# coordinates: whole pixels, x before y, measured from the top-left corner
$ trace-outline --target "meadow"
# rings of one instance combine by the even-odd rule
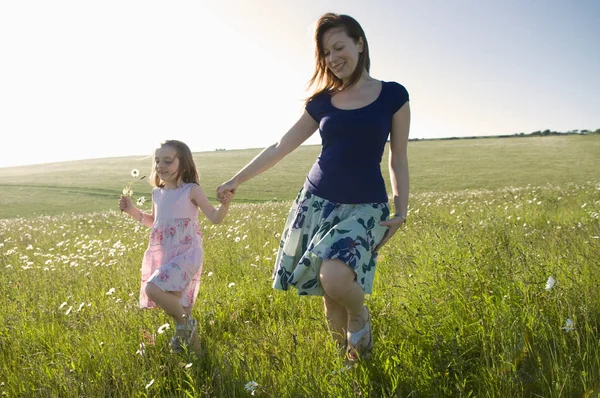
[[[600,137],[596,136],[550,137],[410,142],[411,198],[407,225],[381,250],[373,293],[366,299],[373,316],[375,347],[372,358],[349,368],[329,337],[320,299],[271,289],[272,267],[287,212],[319,148],[303,146],[282,163],[242,188],[224,224],[213,225],[201,215],[205,252],[201,290],[193,313],[200,323],[201,354],[170,355],[166,346],[173,330],[160,327],[170,320],[159,311],[138,310],[139,268],[149,231],[116,209],[117,199],[133,168],[146,169],[151,160],[132,157],[0,169],[0,309],[0,396],[14,397],[346,397],[600,397],[600,177],[596,169],[600,154]],[[257,154],[258,149],[195,154],[207,193]],[[133,184],[134,197],[150,192],[143,182]]]

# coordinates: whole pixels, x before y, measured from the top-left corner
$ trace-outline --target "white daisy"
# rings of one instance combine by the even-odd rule
[[[568,318],[565,323],[565,326],[561,328],[567,332],[573,331],[575,329],[574,326],[574,321],[569,318]]]
[[[259,384],[254,381],[249,381],[249,382],[245,384],[245,390],[249,392],[251,392],[252,395],[254,395],[256,390]]]
[[[170,324],[169,323],[165,323],[158,328],[157,332],[160,334],[164,333],[164,331],[170,328]]]

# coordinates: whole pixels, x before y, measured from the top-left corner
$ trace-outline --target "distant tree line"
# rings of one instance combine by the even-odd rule
[[[560,132],[548,130],[540,131],[536,131],[529,134],[519,133],[514,135],[523,136],[528,135],[533,136],[537,136],[560,135],[572,135],[576,134],[581,135],[600,134],[600,129],[593,131],[585,129],[583,130],[579,130],[575,129],[570,131],[564,132]]]
[[[585,129],[581,130],[576,129],[565,132],[559,132],[546,129],[547,130],[541,131],[537,131],[530,133],[526,133],[522,132],[509,135],[498,135],[476,136],[454,137],[433,138],[429,139],[425,138],[410,138],[409,141],[432,140],[446,140],[469,139],[498,138],[522,137],[529,136],[533,137],[538,136],[563,135],[592,135],[596,134],[600,135],[600,129],[596,129],[595,131]],[[215,151],[226,151],[226,148],[216,148]]]
[[[580,130],[576,129],[565,132],[552,131],[547,129],[542,131],[535,131],[531,133],[526,133],[522,132],[513,134],[499,135],[474,136],[456,137],[450,137],[436,138],[436,140],[445,140],[468,139],[497,138],[524,137],[528,136],[531,137],[541,136],[562,135],[600,135],[600,129],[596,129],[595,131],[586,129]],[[421,138],[411,138],[410,141],[428,140]]]

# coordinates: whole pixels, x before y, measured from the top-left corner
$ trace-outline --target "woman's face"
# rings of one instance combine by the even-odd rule
[[[333,28],[328,30],[323,34],[322,39],[323,54],[327,68],[333,72],[335,76],[344,81],[350,77],[356,68],[359,57],[363,50],[363,40],[361,37],[357,43],[352,38],[348,36],[344,28]]]

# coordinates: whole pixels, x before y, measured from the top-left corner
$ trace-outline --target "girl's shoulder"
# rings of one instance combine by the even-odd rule
[[[190,198],[192,197],[194,192],[203,192],[202,188],[201,187],[198,183],[194,182],[189,182],[191,183],[185,183],[183,186],[188,193],[188,195]]]

